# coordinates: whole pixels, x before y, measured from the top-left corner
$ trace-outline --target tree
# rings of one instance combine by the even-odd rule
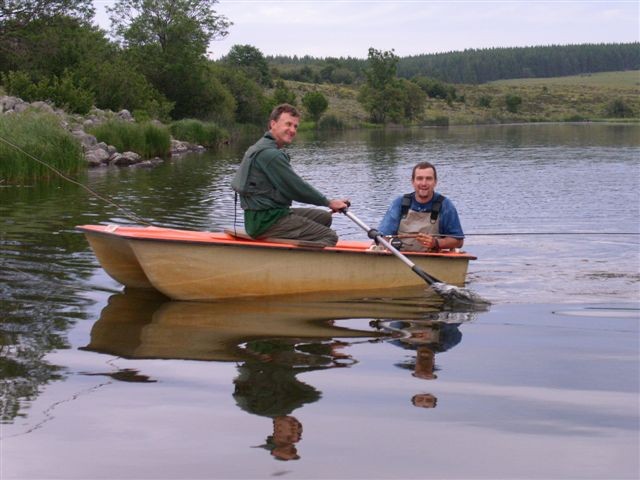
[[[37,19],[50,18],[54,18],[58,16],[67,16],[77,18],[89,22],[93,17],[95,12],[92,0],[0,0],[0,34],[9,26],[16,28],[21,27]]]
[[[396,76],[396,69],[398,59],[392,51],[383,52],[370,48],[368,56],[368,66],[366,71],[367,83],[360,89],[358,100],[368,112],[372,122],[385,124],[388,120],[396,122],[403,120],[405,94]]]
[[[244,123],[262,125],[268,115],[267,108],[267,100],[261,87],[243,71],[228,66],[222,63],[215,63],[211,62],[210,67],[212,74],[219,78],[235,99],[235,121],[239,123]]]
[[[211,75],[205,54],[210,41],[225,36],[231,23],[223,16],[217,15],[213,8],[218,0],[118,0],[113,8],[108,8],[115,33],[123,41],[129,61],[138,68],[159,92],[175,105],[172,115],[176,119],[190,117],[204,119],[214,118],[228,120],[228,111],[235,109],[232,96],[220,81]]]
[[[427,96],[420,87],[420,86],[415,83],[405,79],[401,79],[399,84],[403,90],[404,94],[404,118],[411,121],[414,120],[418,120],[422,119]]]
[[[240,68],[251,78],[255,80],[257,83],[266,87],[272,87],[273,83],[268,64],[264,56],[260,50],[250,45],[234,45],[223,59],[223,63]]]
[[[398,57],[394,54],[394,50],[382,52],[370,47],[368,53],[368,66],[366,72],[367,84],[375,89],[380,90],[391,84],[395,80],[397,71]]]
[[[308,92],[303,96],[302,101],[303,106],[305,107],[312,119],[317,125],[319,120],[323,113],[327,110],[329,103],[325,96],[320,92]]]
[[[216,14],[213,7],[219,0],[117,0],[113,7],[107,7],[113,27],[117,36],[121,37],[128,46],[140,46],[157,45],[165,53],[171,51],[174,46],[180,51],[186,51],[187,46],[196,56],[205,55],[210,41],[228,35],[228,29],[232,24],[225,16]]]

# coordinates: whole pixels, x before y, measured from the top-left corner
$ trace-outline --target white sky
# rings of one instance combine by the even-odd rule
[[[512,47],[593,43],[623,43],[640,41],[640,0],[581,1],[571,0],[513,0],[509,1],[491,0],[373,0],[221,0],[215,6],[216,12],[225,16],[233,23],[226,38],[212,42],[210,52],[212,58],[222,57],[235,44],[248,44],[257,48],[265,55],[309,55],[315,57],[350,57],[366,58],[370,47],[383,51],[394,49],[397,56],[404,56],[495,47]],[[116,0],[93,0],[97,11],[96,22],[108,31],[110,24],[103,7],[114,4]]]

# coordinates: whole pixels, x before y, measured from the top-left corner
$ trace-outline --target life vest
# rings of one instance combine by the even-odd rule
[[[286,155],[288,160],[288,154],[278,149],[273,139],[267,136],[265,136],[248,149],[237,171],[232,180],[231,185],[233,189],[240,198],[240,202],[243,209],[258,210],[273,208],[285,208],[291,206],[291,200],[287,198],[274,187],[263,172],[258,168],[253,168],[256,158],[263,152],[269,150],[273,150],[273,155]],[[271,153],[264,153],[267,155]]]

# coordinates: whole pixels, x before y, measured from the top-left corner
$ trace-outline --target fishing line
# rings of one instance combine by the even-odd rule
[[[149,226],[154,226],[151,223],[143,219],[131,211],[121,206],[112,200],[96,192],[89,187],[73,179],[54,167],[39,159],[32,155],[0,135],[0,140],[22,153],[31,159],[51,170],[62,178],[73,184],[79,186],[89,192],[90,194],[106,203],[115,207],[124,213],[126,217],[136,222]]]
[[[636,236],[640,235],[640,232],[492,232],[490,233],[467,233],[462,236],[439,234],[429,234],[430,236],[441,237],[459,238],[457,239],[465,238],[469,236],[533,236],[538,235],[542,236],[557,235],[561,236],[566,235],[617,235]],[[408,238],[415,238],[419,235],[411,233],[412,234],[405,234],[391,235],[388,237],[393,237],[401,239]]]
[[[153,226],[153,224],[145,220],[133,212],[118,204],[114,201],[98,193],[89,187],[71,178],[52,166],[34,156],[0,135],[0,140],[22,153],[31,159],[51,170],[62,178],[73,184],[79,186],[87,191],[95,197],[123,212],[125,216],[134,221],[149,226]],[[463,238],[470,236],[524,236],[547,235],[640,235],[640,232],[491,232],[489,233],[468,233],[463,236],[444,235],[440,234],[432,236],[442,237]],[[393,235],[392,237],[399,238],[415,238],[417,234]],[[236,230],[235,219],[236,216],[234,207],[234,231]]]

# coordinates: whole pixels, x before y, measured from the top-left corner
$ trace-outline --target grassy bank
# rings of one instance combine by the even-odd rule
[[[113,145],[118,151],[123,152],[130,151],[140,154],[143,158],[164,157],[168,157],[170,152],[171,142],[169,130],[167,127],[146,122],[142,123],[135,123],[113,120],[88,130],[88,132],[94,135],[99,142],[103,142],[109,145]]]
[[[449,125],[536,122],[592,121],[640,121],[640,71],[635,71],[611,72],[578,76],[530,79],[504,80],[481,85],[454,85],[458,99],[451,102],[439,99],[428,99],[421,125]],[[296,82],[286,82],[300,100],[307,91],[321,91],[329,101],[329,107],[325,115],[334,115],[350,128],[368,127],[367,114],[357,100],[358,88],[354,86],[319,85]],[[515,100],[517,107],[509,107],[509,102]],[[626,107],[622,112],[625,116],[620,114],[620,106]]]
[[[66,174],[75,174],[87,165],[80,145],[74,137],[60,126],[59,119],[52,115],[30,112],[26,113],[0,116],[0,183],[8,184],[39,179],[46,179],[57,175],[48,165]]]

